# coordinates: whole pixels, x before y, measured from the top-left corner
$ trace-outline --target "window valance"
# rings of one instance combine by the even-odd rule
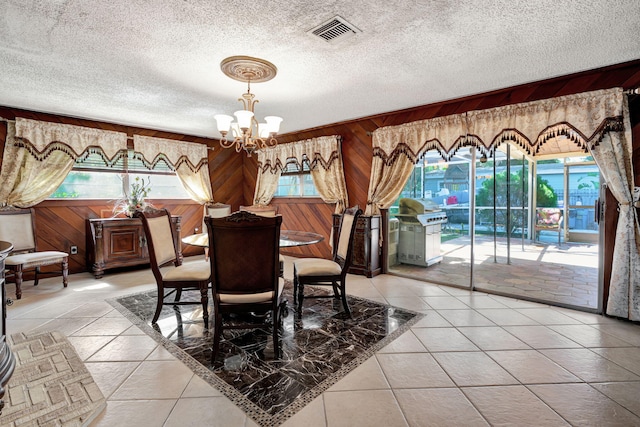
[[[340,137],[336,135],[332,136],[325,136],[279,145],[258,151],[258,164],[260,169],[264,171],[271,169],[273,172],[278,168],[281,172],[288,162],[294,161],[300,167],[305,159],[309,161],[309,168],[312,170],[320,167],[325,170],[329,169],[334,161],[340,159]]]
[[[587,151],[591,147],[596,146],[607,132],[620,132],[623,128],[623,89],[615,88],[511,105],[418,121],[400,125],[380,128],[373,132],[373,154],[388,164],[392,163],[401,155],[407,156],[414,163],[424,152],[435,149],[448,161],[460,147],[473,146],[489,156],[501,144],[508,141],[516,144],[531,156],[563,152]]]
[[[99,153],[104,159],[107,164],[112,164],[127,152],[127,137],[126,133],[80,126],[40,121],[22,118],[15,118],[15,134],[14,145],[25,149],[34,157],[40,161],[48,157],[55,151],[60,151],[65,153],[74,160],[80,159],[92,153]]]
[[[164,160],[171,167],[176,170],[183,165],[187,167],[193,172],[198,172],[203,166],[207,165],[207,146],[203,144],[146,136],[134,135],[134,150],[137,157],[145,163],[148,167],[153,168],[159,161]]]

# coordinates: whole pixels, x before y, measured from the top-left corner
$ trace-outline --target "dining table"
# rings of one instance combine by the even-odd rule
[[[304,246],[318,243],[324,241],[324,236],[314,232],[290,230],[281,230],[279,244],[280,248]],[[186,236],[181,239],[184,244],[202,247],[209,247],[208,237],[208,233],[198,233]]]

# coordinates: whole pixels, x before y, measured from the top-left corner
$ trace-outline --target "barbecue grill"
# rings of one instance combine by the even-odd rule
[[[422,201],[404,198],[399,200],[399,213],[395,215],[399,222],[399,233],[397,259],[401,263],[427,267],[443,260],[440,249],[442,224],[447,222],[446,213],[434,202],[427,199]]]

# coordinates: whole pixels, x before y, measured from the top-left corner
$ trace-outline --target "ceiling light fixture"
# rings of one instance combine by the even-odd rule
[[[235,147],[237,153],[244,149],[249,157],[257,150],[271,146],[277,145],[276,136],[283,118],[275,116],[265,116],[265,123],[258,123],[254,115],[254,107],[258,100],[254,99],[255,95],[250,92],[250,84],[268,81],[275,77],[277,70],[275,66],[266,60],[245,56],[234,56],[224,59],[221,63],[221,69],[225,75],[235,80],[246,82],[248,89],[238,100],[243,103],[243,109],[233,113],[236,120],[232,116],[220,114],[214,116],[218,130],[222,136],[220,143],[222,147],[227,148]],[[233,134],[233,140],[227,139],[227,134],[231,130]]]

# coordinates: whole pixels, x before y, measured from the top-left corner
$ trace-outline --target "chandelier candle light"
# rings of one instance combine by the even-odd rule
[[[214,115],[218,130],[222,136],[220,143],[222,147],[229,148],[235,146],[237,153],[244,149],[250,157],[256,150],[277,144],[276,136],[283,118],[275,116],[265,116],[265,123],[258,123],[254,115],[254,107],[258,100],[254,99],[255,95],[250,92],[251,81],[255,83],[268,81],[275,77],[277,70],[275,66],[266,60],[245,56],[234,56],[224,59],[221,63],[221,69],[225,75],[235,80],[247,82],[247,90],[238,101],[242,102],[244,109],[234,112],[236,122],[233,122],[234,117],[227,115]],[[233,136],[233,140],[227,139],[227,134],[231,129]]]

